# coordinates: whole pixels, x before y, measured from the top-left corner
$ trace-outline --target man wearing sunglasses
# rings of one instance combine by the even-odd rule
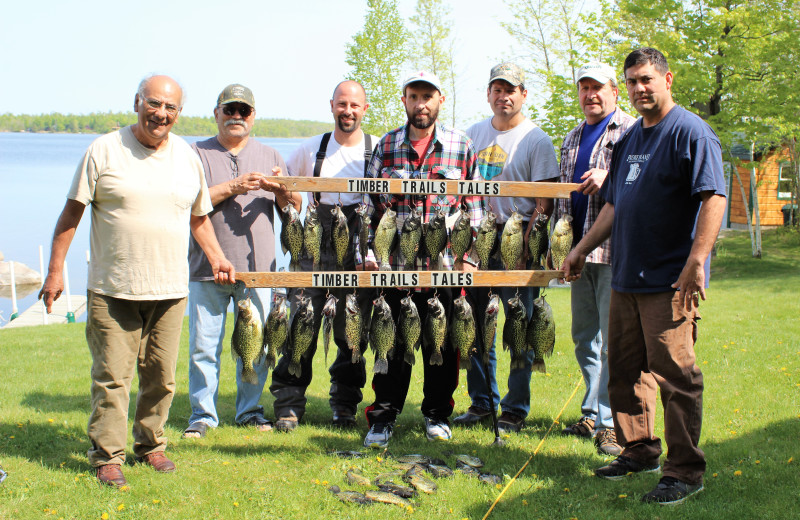
[[[63,261],[86,206],[91,206],[91,263],[89,268],[86,337],[92,357],[91,413],[87,431],[92,444],[87,455],[101,483],[117,487],[128,484],[120,468],[125,461],[130,387],[135,371],[140,376],[133,430],[133,451],[138,461],[160,472],[173,472],[176,465],[164,455],[167,442],[164,430],[175,389],[175,374],[189,278],[186,255],[189,245],[187,226],[209,260],[210,279],[223,284],[235,283],[235,270],[219,246],[207,214],[213,210],[201,162],[185,141],[169,133],[182,108],[182,89],[176,81],[166,76],[154,76],[143,79],[135,96],[134,109],[138,116],[138,123],[100,137],[91,144],[78,168],[54,233],[47,279],[40,293],[48,312],[63,290]]]
[[[290,203],[300,210],[300,196],[287,191],[282,185],[268,180],[272,175],[281,175],[285,168],[284,161],[276,150],[249,137],[255,118],[255,103],[252,91],[241,84],[230,84],[219,94],[214,111],[219,135],[192,145],[202,161],[213,207],[209,217],[216,236],[223,250],[238,271],[275,271],[274,205],[281,208]],[[268,311],[268,288],[246,289],[242,284],[223,286],[214,284],[208,260],[196,241],[191,240],[189,252],[190,271],[189,294],[190,338],[189,395],[192,412],[184,438],[204,437],[207,429],[218,427],[219,419],[216,408],[225,324],[229,303],[233,301],[234,312],[238,314],[238,302],[249,297],[264,322]],[[241,359],[237,368],[236,425],[254,427],[260,431],[272,430],[272,423],[266,419],[259,403],[269,368],[264,364],[256,364],[257,383],[242,381]]]

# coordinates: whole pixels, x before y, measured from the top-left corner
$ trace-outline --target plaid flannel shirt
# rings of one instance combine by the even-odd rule
[[[589,163],[590,168],[609,169],[613,146],[637,119],[617,108],[603,133],[594,146]],[[560,182],[572,182],[582,131],[587,121],[583,122],[568,133],[561,145]],[[584,236],[594,223],[599,213],[606,201],[598,194],[589,196],[585,223],[580,223],[583,227]],[[610,264],[611,258],[611,245],[609,239],[593,250],[587,257],[586,262]],[[561,215],[572,214],[571,198],[558,199],[552,221],[557,222]],[[573,222],[573,226],[580,224]]]
[[[419,158],[409,139],[407,125],[391,131],[379,141],[364,178],[454,180],[472,180],[480,177],[477,165],[477,155],[471,140],[462,132],[446,128],[437,122],[432,139],[420,167],[415,166]],[[477,236],[477,229],[484,215],[482,197],[478,196],[383,194],[364,194],[363,201],[367,206],[367,215],[371,217],[369,240],[370,246],[379,222],[386,209],[390,208],[397,212],[398,233],[413,208],[422,208],[423,222],[431,221],[437,208],[447,208],[447,215],[454,213],[462,202],[466,205],[473,231],[473,236]],[[453,261],[449,241],[443,255],[443,269],[452,269]],[[398,255],[394,255],[391,260],[392,269],[397,271],[400,266]],[[423,265],[418,258],[417,267],[428,270],[432,269],[426,260]],[[374,254],[370,248],[368,259],[374,261]],[[452,219],[448,219],[448,230],[452,229]],[[360,260],[357,252],[356,262]]]

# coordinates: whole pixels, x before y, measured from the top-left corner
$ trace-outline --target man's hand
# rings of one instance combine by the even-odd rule
[[[265,178],[267,177],[263,174],[258,172],[249,172],[241,175],[230,181],[230,189],[233,195],[245,194],[249,191],[261,189]]]
[[[566,257],[562,265],[562,270],[565,274],[566,281],[570,282],[580,278],[582,269],[585,263],[586,255],[579,254],[574,248]]]
[[[677,281],[671,287],[675,289],[680,289],[680,301],[684,303],[685,308],[687,311],[691,310],[693,305],[698,305],[700,299],[706,300],[705,287],[705,272],[703,263],[692,262],[691,257],[682,270]]]
[[[234,266],[224,257],[213,261],[209,260],[214,276],[215,283],[228,285],[236,283],[235,270]]]
[[[286,188],[286,186],[281,183],[270,181],[268,176],[262,175],[261,177],[260,188],[273,193],[281,194],[285,196],[288,191]],[[274,177],[283,177],[282,171],[280,167],[276,166],[277,167],[273,167],[272,172]]]
[[[52,303],[59,298],[64,288],[62,271],[49,271],[43,286],[39,293],[38,299],[42,299],[48,314],[52,311]]]
[[[608,174],[607,170],[596,168],[592,168],[586,172],[581,176],[581,180],[583,181],[577,189],[578,192],[588,196],[598,193]]]
[[[380,270],[378,265],[375,261],[369,260],[363,264],[363,270],[366,271],[376,271]]]

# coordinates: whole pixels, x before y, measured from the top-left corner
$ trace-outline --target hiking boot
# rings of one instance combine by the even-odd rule
[[[136,462],[148,465],[154,468],[158,472],[163,472],[163,473],[175,471],[176,467],[174,463],[168,458],[167,458],[163,452],[155,452],[147,454],[143,457],[137,457]]]
[[[464,414],[458,416],[453,420],[454,424],[463,425],[471,425],[479,423],[491,418],[491,413],[489,410],[475,406],[470,406]]]
[[[498,430],[502,433],[518,433],[522,428],[524,424],[524,418],[518,415],[508,412],[503,411],[498,419]]]
[[[655,489],[642,497],[642,502],[653,503],[657,503],[660,505],[675,505],[681,503],[689,497],[702,491],[704,488],[702,483],[694,484],[689,484],[672,477],[666,476],[661,478]]]
[[[622,447],[617,442],[614,428],[610,428],[608,429],[603,429],[598,431],[594,439],[594,443],[598,453],[615,456],[615,457],[620,455],[622,451]]]
[[[370,448],[386,448],[391,437],[392,437],[393,427],[393,423],[374,423],[370,428],[364,440],[364,446]]]
[[[274,426],[272,422],[260,415],[253,415],[243,422],[237,424],[237,426],[244,427],[254,427],[257,431],[262,432],[268,432],[273,430]]]
[[[351,414],[344,412],[334,412],[332,419],[332,425],[339,428],[348,429],[356,427],[356,418]]]
[[[115,487],[127,486],[127,482],[121,470],[121,466],[118,464],[107,464],[96,467],[96,475],[98,480],[103,484]]]
[[[595,474],[599,477],[610,480],[619,480],[635,473],[648,473],[660,471],[660,466],[658,462],[648,465],[637,462],[625,456],[619,456],[609,464],[595,470]]]
[[[582,417],[578,422],[567,427],[562,430],[562,434],[567,435],[572,435],[589,439],[592,437],[592,433],[596,422],[592,419],[587,417]]]
[[[287,433],[291,432],[296,429],[298,425],[298,421],[297,417],[291,416],[284,417],[280,417],[275,423],[273,428],[277,431]]]
[[[446,420],[441,420],[425,417],[426,436],[429,441],[434,441],[438,440],[443,441],[448,441],[453,437],[449,426]]]

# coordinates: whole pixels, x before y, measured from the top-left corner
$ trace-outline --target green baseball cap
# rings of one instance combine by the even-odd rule
[[[515,87],[524,84],[525,78],[525,73],[518,65],[509,62],[505,62],[494,66],[491,70],[490,75],[489,84],[496,80],[503,80]]]
[[[248,88],[240,84],[230,84],[220,94],[217,101],[217,106],[236,102],[243,103],[255,109],[255,103],[252,91]]]

